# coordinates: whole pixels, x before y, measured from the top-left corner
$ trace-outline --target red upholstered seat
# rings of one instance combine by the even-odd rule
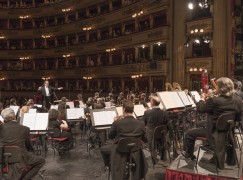
[[[36,138],[31,138],[31,141],[36,141],[38,139]]]

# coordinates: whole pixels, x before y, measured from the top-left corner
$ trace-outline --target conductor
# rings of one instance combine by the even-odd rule
[[[44,81],[44,85],[39,87],[38,90],[39,94],[40,92],[42,96],[41,102],[42,100],[42,104],[45,108],[49,109],[51,104],[53,103],[54,96],[55,92],[55,90],[59,90],[63,89],[63,87],[55,88],[51,86],[49,86],[49,81],[45,80],[47,81]]]

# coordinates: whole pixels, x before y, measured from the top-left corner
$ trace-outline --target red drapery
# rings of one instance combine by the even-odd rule
[[[208,176],[199,174],[195,174],[187,172],[177,171],[169,169],[167,169],[166,172],[166,176],[165,180],[233,180],[234,178],[219,177],[213,176]]]

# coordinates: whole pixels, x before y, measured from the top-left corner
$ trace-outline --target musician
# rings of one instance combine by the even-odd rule
[[[11,98],[10,101],[10,106],[18,106],[17,103],[16,99],[15,98]]]
[[[49,81],[45,80],[47,81],[44,81],[44,85],[39,87],[38,90],[38,92],[42,94],[42,104],[45,108],[49,109],[51,104],[53,103],[54,96],[55,90],[59,90],[63,89],[62,87],[56,88],[55,88],[51,86],[49,86]]]
[[[0,140],[3,145],[10,146],[17,146],[22,149],[23,156],[23,162],[28,169],[21,174],[21,178],[14,178],[17,179],[28,180],[33,178],[43,166],[45,163],[45,159],[41,158],[42,157],[32,155],[27,151],[32,151],[33,147],[31,146],[30,135],[30,130],[28,127],[20,125],[21,124],[17,123],[16,118],[14,111],[10,108],[7,108],[3,110],[1,114],[4,120],[4,124],[2,127]]]
[[[233,83],[234,83],[235,91],[235,95],[236,95],[242,99],[243,101],[243,92],[241,91],[242,83],[239,81],[235,79],[232,79]]]
[[[111,130],[109,134],[109,138],[115,140],[113,144],[109,144],[101,147],[100,150],[105,166],[109,167],[111,163],[111,167],[112,179],[121,180],[125,179],[124,178],[124,172],[126,168],[126,156],[121,155],[116,149],[117,148],[117,144],[120,138],[129,137],[136,137],[144,141],[146,141],[145,136],[145,127],[143,122],[136,119],[133,116],[134,104],[130,101],[124,101],[123,104],[123,116],[125,116],[121,119],[115,118],[115,120],[113,124],[112,125]],[[147,172],[147,162],[145,158],[142,149],[138,152],[134,153],[134,159],[136,163],[136,168],[134,175],[136,176],[132,179],[143,179]],[[141,168],[142,166],[142,170],[141,172]]]
[[[117,99],[117,103],[118,105],[122,105],[122,101],[124,100],[124,94],[125,93],[121,92],[118,97]]]
[[[97,98],[97,102],[93,104],[93,109],[103,109],[105,106],[102,100],[102,98]]]
[[[195,141],[197,137],[207,137],[210,144],[213,145],[217,133],[216,128],[216,122],[219,116],[225,113],[231,113],[231,112],[236,114],[236,121],[240,121],[241,113],[241,100],[234,95],[234,84],[229,78],[223,77],[217,80],[218,88],[217,86],[216,93],[219,95],[208,99],[205,102],[205,94],[201,94],[201,100],[196,104],[198,112],[203,113],[208,113],[207,126],[206,128],[195,128],[188,131],[185,136],[184,143],[184,150],[181,154],[185,157],[193,160],[196,158],[194,154],[194,149]],[[217,158],[218,160],[218,168],[223,169],[224,167],[224,159]],[[223,152],[216,152],[217,156]],[[217,144],[220,144],[219,139],[217,139]],[[229,160],[230,158],[229,153],[227,155]],[[235,159],[231,155],[231,159]],[[222,149],[224,148],[226,147],[222,147]],[[221,139],[222,140],[225,138]]]
[[[65,109],[70,109],[70,106],[66,104],[67,100],[66,97],[62,97],[60,102],[58,106],[58,110],[59,110],[62,109],[60,110]]]
[[[153,142],[153,135],[154,129],[158,126],[163,125],[167,125],[168,121],[169,123],[168,113],[164,111],[161,110],[159,106],[160,102],[160,99],[156,96],[151,96],[150,100],[151,106],[152,109],[145,111],[144,116],[145,123],[146,129],[146,137],[148,141],[149,149],[151,153],[154,164],[158,161],[157,158],[156,150],[155,150]],[[161,154],[161,160],[164,156],[164,154]]]

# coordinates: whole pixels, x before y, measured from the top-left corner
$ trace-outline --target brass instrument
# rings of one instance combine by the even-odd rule
[[[182,91],[182,89],[179,83],[173,82],[173,90],[176,91]]]
[[[174,91],[172,86],[171,83],[166,82],[165,84],[166,90],[167,91]]]
[[[218,86],[216,82],[215,78],[213,78],[209,81],[211,81],[211,83],[213,86],[215,90],[219,87]]]

